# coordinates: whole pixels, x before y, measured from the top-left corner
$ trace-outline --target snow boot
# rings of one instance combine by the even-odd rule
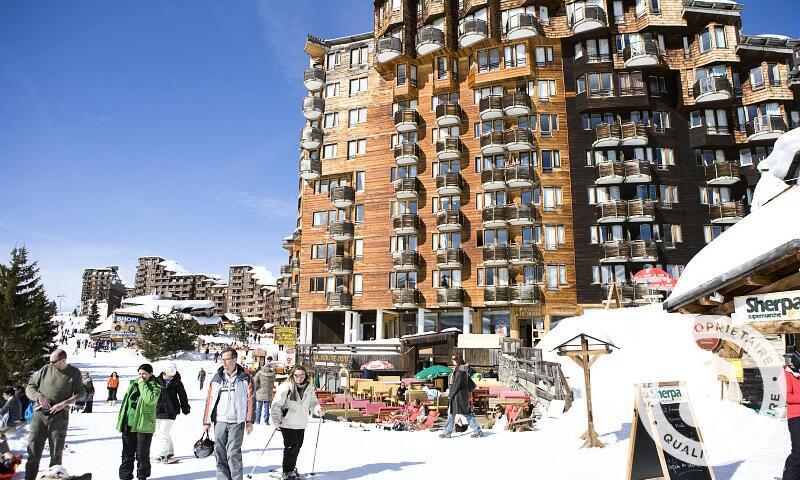
[[[480,430],[478,430],[471,434],[471,437],[474,438],[479,438],[483,436],[484,435],[482,431]]]

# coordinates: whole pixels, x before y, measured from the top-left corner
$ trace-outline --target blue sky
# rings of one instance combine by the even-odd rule
[[[6,262],[11,247],[24,244],[39,262],[49,296],[65,295],[64,309],[78,302],[81,274],[85,267],[117,264],[131,281],[138,256],[159,255],[179,261],[187,270],[227,275],[227,265],[238,263],[262,264],[274,271],[287,259],[279,243],[295,226],[299,129],[301,125],[302,72],[308,61],[302,49],[307,32],[327,38],[368,31],[372,26],[372,1],[362,0],[313,1],[309,0],[224,0],[120,1],[5,0],[0,3],[0,174],[3,195],[0,204],[0,262]],[[796,0],[745,1],[745,33],[780,33],[800,38],[800,3]]]

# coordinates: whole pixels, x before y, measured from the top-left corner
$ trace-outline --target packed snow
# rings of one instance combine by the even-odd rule
[[[352,428],[343,422],[310,422],[298,464],[301,473],[311,471],[317,433],[319,437],[315,469],[325,479],[494,478],[499,474],[547,479],[624,479],[628,453],[635,383],[668,380],[685,380],[717,480],[770,479],[779,475],[790,444],[785,420],[764,417],[732,402],[720,401],[714,356],[697,348],[690,333],[691,316],[665,313],[659,305],[645,307],[588,312],[583,316],[562,320],[540,343],[546,359],[561,362],[577,401],[562,417],[542,419],[538,430],[518,433],[490,431],[485,438],[474,439],[466,436],[445,440],[438,439],[437,432],[402,432]],[[97,389],[94,414],[71,414],[64,464],[72,474],[90,471],[99,479],[116,479],[121,449],[120,435],[115,429],[117,410],[104,404],[105,380],[115,370],[124,378],[119,391],[123,391],[145,359],[130,351],[99,352],[96,359],[90,350],[81,350],[79,355],[68,360],[91,374]],[[179,417],[174,431],[176,454],[182,462],[172,465],[154,464],[152,478],[166,480],[199,480],[216,478],[214,458],[197,459],[192,456],[193,443],[200,437],[203,396],[195,379],[201,366],[210,372],[219,367],[196,352],[188,352],[176,360],[191,400],[192,414]],[[603,449],[580,449],[579,435],[586,429],[583,376],[577,366],[550,350],[581,332],[609,340],[619,348],[599,359],[591,369],[595,425],[602,441],[608,445]],[[259,464],[255,465],[273,427],[261,424],[245,439],[243,447],[246,474],[255,466],[255,479],[265,479],[269,470],[279,468],[282,451],[280,434],[276,435]],[[24,431],[11,439],[11,447],[19,453],[25,449]],[[164,362],[155,362],[155,371],[160,372]]]

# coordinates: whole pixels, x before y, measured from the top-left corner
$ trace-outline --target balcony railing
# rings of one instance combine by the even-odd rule
[[[461,120],[462,109],[458,103],[441,103],[436,106],[435,113],[437,125],[441,127],[459,125]]]
[[[393,187],[396,198],[400,199],[417,198],[419,190],[419,183],[416,177],[411,177],[407,178],[399,178],[393,181]]]
[[[304,127],[301,132],[301,147],[308,150],[314,150],[319,147],[323,140],[323,133],[321,129],[316,127],[312,127]]]
[[[503,96],[502,104],[505,115],[513,117],[523,115],[529,115],[533,110],[531,99],[527,93],[523,92],[512,92]]]
[[[606,12],[600,7],[596,5],[582,5],[575,9],[569,23],[570,28],[575,34],[607,26],[607,19]]]
[[[504,168],[487,168],[481,171],[481,182],[483,190],[497,190],[506,188],[506,172]]]
[[[627,242],[603,242],[601,246],[603,256],[600,260],[601,263],[624,263],[630,260],[630,244]]]
[[[463,265],[464,257],[463,251],[459,248],[446,248],[437,250],[436,255],[437,266],[440,268],[459,268]]]
[[[295,272],[299,272],[300,270],[300,261],[298,258],[294,258],[292,259],[291,259],[289,264],[293,271]]]
[[[644,160],[633,159],[624,161],[623,163],[625,174],[625,183],[647,183],[652,180],[651,171],[651,164]]]
[[[280,269],[281,275],[284,278],[291,278],[293,271],[291,265],[282,265]]]
[[[498,130],[486,132],[481,134],[480,139],[480,145],[482,154],[487,155],[497,154],[501,153],[505,150],[505,146],[503,132]]]
[[[517,226],[530,226],[536,224],[536,209],[530,205],[526,204],[511,204],[507,206],[507,219],[509,224]]]
[[[394,113],[394,121],[395,127],[398,132],[405,132],[416,131],[420,122],[420,117],[418,111],[413,109],[402,109]]]
[[[746,215],[746,211],[744,203],[740,201],[728,201],[709,206],[710,217],[711,223],[720,224],[730,224],[735,223],[742,219]]]
[[[510,244],[508,248],[509,250],[509,260],[512,265],[532,265],[541,260],[541,255],[538,247],[533,244],[526,244]]]
[[[310,120],[315,120],[321,117],[325,109],[325,100],[320,97],[303,97],[303,103],[302,112],[304,117]]]
[[[711,185],[729,185],[737,183],[739,180],[740,174],[739,165],[735,163],[726,161],[724,162],[715,162],[705,167],[706,184]]]
[[[301,159],[299,168],[300,172],[300,176],[305,180],[313,180],[318,178],[321,176],[322,164],[321,160],[308,158]]]
[[[450,137],[436,141],[436,155],[438,160],[460,159],[462,152],[462,143],[459,137]]]
[[[504,113],[503,106],[503,97],[499,95],[489,95],[479,99],[479,112],[481,120],[490,120],[502,118]]]
[[[528,128],[513,127],[515,128],[506,129],[503,133],[503,141],[507,150],[512,151],[526,151],[536,147],[536,142],[532,131]]]
[[[621,304],[624,306],[646,304],[650,302],[646,297],[650,293],[646,284],[631,284],[619,283],[617,286],[617,291],[619,295]],[[605,287],[604,299],[608,297],[609,292],[612,287],[610,284]],[[612,298],[612,303],[615,302]]]
[[[484,289],[484,303],[488,306],[499,306],[508,305],[510,302],[510,291],[508,286],[486,286]]]
[[[396,234],[407,234],[418,233],[420,226],[420,219],[418,215],[414,213],[406,213],[393,217],[393,227]]]
[[[445,36],[443,31],[431,26],[425,26],[416,34],[416,46],[418,55],[421,56],[428,54],[440,49],[444,46]]]
[[[642,146],[647,144],[647,131],[645,125],[640,122],[626,122],[621,125],[621,133],[622,131],[621,144],[624,146]]]
[[[396,308],[412,308],[417,306],[420,302],[419,294],[418,290],[411,288],[401,288],[399,289],[392,289],[392,295],[393,303]]]
[[[398,166],[416,165],[419,159],[420,149],[416,143],[403,143],[395,146],[393,150],[395,162]]]
[[[510,40],[516,40],[531,37],[537,35],[538,25],[537,19],[534,15],[526,13],[515,15],[509,18],[506,23],[506,37]]]
[[[378,39],[376,46],[376,51],[377,61],[380,63],[388,62],[398,57],[402,52],[402,39],[395,37],[386,37]]]
[[[464,290],[459,287],[453,287],[451,288],[441,288],[437,289],[437,303],[440,306],[462,306],[464,302]]]
[[[460,33],[459,40],[459,44],[461,48],[465,48],[486,39],[488,35],[488,26],[485,20],[474,18],[466,19],[463,23],[463,27]]]
[[[542,301],[542,296],[540,288],[535,285],[525,285],[520,284],[516,285],[509,286],[510,296],[510,302],[513,304],[540,304]]]
[[[658,66],[660,58],[660,50],[656,41],[651,39],[644,39],[646,40],[632,42],[623,49],[623,59],[625,68],[641,67]]]
[[[595,181],[595,184],[600,185],[620,184],[624,182],[625,168],[622,162],[614,161],[604,161],[599,163],[598,164],[598,177]]]
[[[488,266],[507,265],[510,259],[509,250],[509,246],[505,244],[490,244],[483,247],[483,263]]]
[[[324,86],[326,79],[326,75],[325,71],[321,68],[317,67],[312,67],[304,70],[304,84],[306,88],[310,91],[316,91],[320,90]]]
[[[343,185],[330,188],[330,198],[333,205],[337,208],[346,208],[352,205],[355,200],[355,189],[350,186]]]
[[[277,289],[279,299],[285,301],[289,301],[292,297],[292,293],[290,288],[288,284],[285,285]]]
[[[481,215],[482,215],[482,223],[484,228],[493,228],[506,226],[508,222],[507,207],[506,205],[491,205],[483,208]]]
[[[455,195],[461,193],[462,183],[462,178],[460,172],[445,172],[436,176],[436,182],[437,192],[441,195]]]
[[[748,138],[748,142],[777,139],[780,135],[787,131],[787,126],[783,117],[779,115],[762,115],[750,120],[746,125],[746,131]]]
[[[533,186],[536,182],[536,172],[534,166],[517,164],[508,166],[504,169],[505,181],[508,187],[513,188],[528,188]]]
[[[351,240],[354,234],[354,223],[349,220],[336,220],[338,221],[331,222],[329,226],[329,234],[332,239],[336,241],[344,241]]]
[[[393,267],[394,269],[400,271],[416,270],[419,265],[419,254],[415,251],[400,251],[392,253]]]
[[[732,87],[730,82],[727,77],[721,76],[713,76],[699,79],[693,86],[692,93],[696,103],[717,101],[730,99],[732,96]]]
[[[654,219],[654,204],[653,200],[639,199],[628,200],[628,222],[652,222]]]
[[[463,217],[460,210],[442,210],[437,213],[437,225],[439,232],[443,232],[460,231],[463,226]]]
[[[595,135],[596,139],[593,145],[594,148],[613,147],[618,146],[622,138],[622,132],[621,125],[616,122],[612,123],[602,123],[595,127]]]
[[[336,310],[348,309],[352,308],[352,294],[344,292],[331,292],[327,294],[327,303],[329,308]]]
[[[598,223],[622,223],[626,221],[628,213],[628,205],[626,201],[622,200],[613,200],[600,203],[597,205],[598,213]]]
[[[348,256],[340,256],[336,255],[328,258],[326,262],[327,270],[331,273],[339,275],[348,274],[352,273],[354,264],[353,258]]]
[[[658,261],[658,248],[656,243],[639,240],[629,242],[631,250],[630,259],[633,262],[654,262]]]

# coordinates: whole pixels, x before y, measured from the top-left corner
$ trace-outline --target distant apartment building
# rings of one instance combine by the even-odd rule
[[[81,300],[79,312],[82,315],[87,315],[92,304],[96,302],[108,302],[110,308],[115,308],[127,294],[127,290],[118,273],[118,266],[112,266],[97,268],[88,268],[84,270],[82,281]]]
[[[186,300],[207,298],[207,292],[209,287],[219,280],[219,275],[208,275],[200,273],[189,273],[179,264],[175,261],[156,256],[147,256],[138,259],[135,283],[135,292],[136,296],[155,294],[174,299]]]
[[[227,312],[233,313],[243,317],[260,317],[265,319],[272,314],[267,313],[268,297],[275,291],[276,285],[275,277],[263,267],[254,266],[247,264],[230,266],[227,299]]]

